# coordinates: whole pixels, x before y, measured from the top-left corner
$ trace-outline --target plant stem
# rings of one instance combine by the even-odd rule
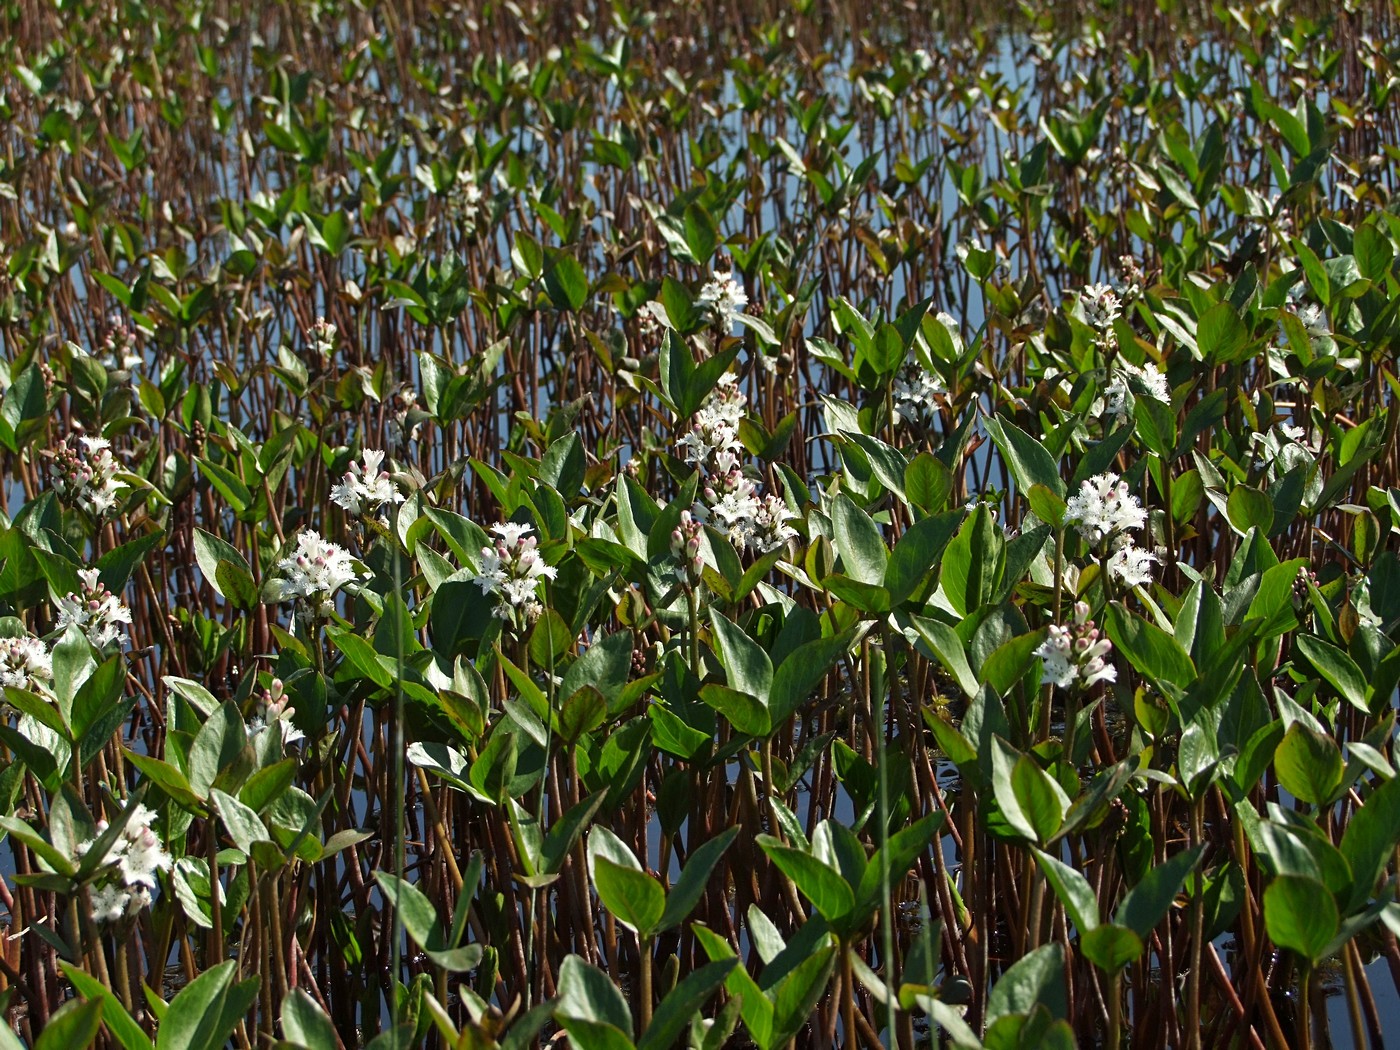
[[[639,1034],[646,1032],[652,1021],[653,982],[652,938],[639,936],[638,940],[640,956],[639,963],[640,990],[639,999]]]

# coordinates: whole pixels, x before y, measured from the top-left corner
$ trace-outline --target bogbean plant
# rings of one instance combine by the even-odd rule
[[[970,21],[849,7],[507,5],[406,11],[322,2],[250,9],[1,1],[0,320],[5,515],[0,530],[0,895],[3,1046],[532,1046],[561,1037],[584,1050],[813,1046],[1296,1046],[1327,1038],[1326,992],[1339,986],[1353,1040],[1382,1037],[1381,983],[1400,970],[1395,692],[1400,675],[1397,118],[1393,13],[1388,4],[1076,5],[1073,20],[991,8]]]

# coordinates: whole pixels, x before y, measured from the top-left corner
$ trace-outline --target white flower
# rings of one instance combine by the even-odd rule
[[[1105,538],[1142,527],[1147,520],[1147,513],[1119,475],[1109,472],[1081,482],[1080,491],[1067,501],[1065,520],[1067,524],[1074,524],[1082,537],[1093,546],[1099,546]]]
[[[126,915],[131,899],[131,894],[119,885],[114,883],[91,889],[92,920],[97,924],[112,924],[118,922]]]
[[[1141,396],[1147,396],[1170,406],[1171,392],[1165,376],[1154,363],[1148,362],[1141,368],[1121,359],[1111,373],[1108,384],[1104,391],[1104,413],[1121,419],[1128,415],[1127,399],[1131,386]]]
[[[172,860],[152,828],[156,813],[141,804],[136,804],[126,816],[124,828],[99,863],[96,878],[103,881],[103,885],[93,887],[91,891],[93,920],[102,923],[114,923],[126,916],[134,914],[151,902],[150,890],[157,886],[156,872],[170,869]],[[78,858],[85,856],[95,843],[95,838],[76,844],[75,851]],[[96,828],[98,837],[107,829],[106,821],[99,821]],[[118,876],[117,881],[110,881],[103,876]]]
[[[746,413],[747,397],[738,387],[737,376],[727,374],[722,377],[694,415],[690,429],[683,435],[679,443],[686,461],[699,467],[704,475],[726,473],[739,465],[741,448],[738,436],[739,427]]]
[[[924,368],[918,360],[910,357],[896,373],[891,384],[894,424],[908,421],[926,425],[934,419],[938,410],[938,396],[946,392],[942,382],[938,376]]]
[[[58,601],[58,626],[61,631],[75,624],[83,631],[92,645],[101,650],[121,636],[122,629],[119,625],[132,623],[132,613],[99,579],[99,569],[92,568],[78,571],[83,590],[81,595],[71,592]]]
[[[641,334],[645,338],[658,338],[665,329],[674,329],[674,325],[671,321],[664,305],[660,301],[652,300],[644,304],[637,312],[637,317]]]
[[[308,529],[298,534],[295,552],[278,562],[277,569],[283,574],[277,585],[279,601],[302,601],[310,608],[323,613],[331,611],[333,607],[333,596],[339,588],[357,578],[358,574],[348,551],[336,544],[324,541],[318,532]]]
[[[743,313],[748,304],[748,299],[743,287],[731,270],[728,274],[714,273],[711,278],[702,288],[696,300],[697,304],[709,313],[714,321],[723,332],[728,333],[732,327],[735,317]]]
[[[1110,284],[1099,283],[1089,285],[1081,290],[1079,300],[1086,323],[1102,332],[1110,328],[1121,312],[1121,304],[1118,296]]]
[[[115,479],[120,466],[112,454],[110,443],[101,437],[80,436],[78,440],[83,449],[82,454],[68,441],[52,452],[52,475],[59,498],[68,505],[77,508],[99,520],[115,511],[119,493],[128,487],[126,483]]]
[[[494,525],[491,531],[498,537],[495,546],[481,548],[481,570],[473,579],[485,595],[498,595],[498,600],[492,611],[498,618],[532,621],[542,613],[543,607],[537,595],[540,580],[556,578],[557,570],[543,562],[537,551],[537,541],[528,525],[507,522]]]
[[[1124,536],[1123,541],[1115,550],[1108,560],[1108,568],[1111,575],[1130,587],[1149,584],[1152,580],[1152,564],[1159,559],[1154,553],[1136,546]]]
[[[798,532],[786,523],[799,517],[789,510],[785,502],[777,495],[770,493],[764,497],[754,517],[749,540],[760,555],[785,547],[799,536]]]
[[[1075,605],[1075,618],[1069,626],[1051,625],[1046,639],[1033,653],[1042,657],[1047,680],[1062,688],[1078,684],[1086,688],[1100,681],[1116,681],[1116,668],[1104,659],[1113,647],[1107,638],[1100,638],[1098,629],[1088,617],[1089,609],[1086,603],[1080,602]]]
[[[405,496],[396,488],[389,472],[380,468],[386,453],[380,450],[365,449],[362,454],[363,464],[352,461],[340,484],[333,487],[330,494],[333,502],[357,516],[367,511],[376,513],[389,505],[404,502]]]
[[[328,361],[334,352],[338,328],[323,317],[318,317],[316,321],[306,333],[306,337],[311,344],[313,351],[324,361]]]
[[[271,726],[275,725],[280,733],[283,746],[305,739],[305,734],[294,726],[291,720],[296,711],[290,704],[290,698],[285,695],[283,682],[275,677],[270,684],[269,689],[263,691],[259,698],[257,712],[249,721],[250,736],[254,736]]]
[[[0,687],[9,687],[33,691],[37,682],[52,680],[52,658],[47,646],[39,639],[29,636],[0,638]]]

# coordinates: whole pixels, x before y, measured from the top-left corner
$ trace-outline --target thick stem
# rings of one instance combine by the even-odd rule
[[[639,1010],[639,1035],[646,1032],[651,1023],[653,1003],[653,979],[652,938],[639,936],[638,940],[640,955],[639,975],[640,979]]]

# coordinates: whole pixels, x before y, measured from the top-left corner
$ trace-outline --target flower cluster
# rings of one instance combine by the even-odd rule
[[[389,402],[393,410],[388,421],[387,428],[390,436],[396,444],[406,447],[410,442],[418,440],[424,415],[419,405],[416,391],[411,384],[401,383]]]
[[[91,568],[77,572],[83,589],[81,594],[70,592],[58,601],[58,628],[63,630],[76,625],[96,648],[101,649],[118,640],[123,630],[120,625],[132,623],[132,614],[129,608],[100,581],[98,568]]]
[[[726,373],[702,405],[680,443],[686,460],[699,468],[704,482],[699,498],[689,512],[697,523],[714,525],[740,552],[751,547],[760,554],[781,548],[799,534],[786,523],[796,518],[779,498],[771,494],[760,498],[758,484],[745,475],[742,466],[742,448],[737,434],[748,400],[738,387],[736,376]]]
[[[1155,553],[1134,546],[1130,533],[1146,525],[1147,512],[1119,475],[1109,472],[1082,482],[1079,491],[1067,501],[1065,522],[1074,525],[1079,533],[1090,546],[1109,555],[1107,564],[1109,573],[1131,587],[1151,582],[1151,565],[1159,559]]]
[[[33,690],[38,682],[52,680],[52,657],[44,642],[31,636],[0,638],[0,686],[28,690]]]
[[[111,451],[110,442],[100,437],[79,436],[78,442],[82,447],[81,453],[69,440],[52,452],[51,472],[58,496],[65,504],[83,511],[95,519],[102,519],[115,511],[119,494],[127,485],[115,477],[120,467]]]
[[[284,684],[281,679],[274,678],[267,689],[262,691],[257,702],[257,711],[249,721],[248,727],[251,737],[272,726],[276,726],[281,735],[281,741],[284,747],[289,744],[304,739],[305,734],[294,726],[291,720],[296,711],[290,704],[290,697],[286,696]]]
[[[1116,474],[1109,472],[1081,482],[1080,490],[1067,501],[1065,521],[1075,525],[1081,536],[1092,546],[1098,547],[1104,540],[1141,527],[1146,523],[1147,513],[1124,481]]]
[[[702,287],[696,301],[697,305],[710,314],[712,319],[722,332],[729,333],[737,316],[743,314],[748,304],[748,300],[744,287],[737,281],[734,272],[716,273]]]
[[[1098,629],[1089,617],[1089,606],[1082,601],[1075,604],[1075,617],[1069,626],[1051,625],[1046,640],[1033,652],[1042,658],[1046,678],[1055,685],[1062,688],[1078,685],[1087,688],[1098,681],[1116,681],[1116,668],[1105,660],[1112,647],[1108,638],[1101,638]]]
[[[449,202],[464,225],[475,226],[484,210],[484,195],[475,175],[464,167],[457,172],[453,183],[449,190]]]
[[[906,361],[895,374],[891,386],[893,405],[893,421],[896,425],[906,421],[926,425],[932,421],[938,410],[937,398],[947,392],[939,376],[924,368],[918,360],[911,358]]]
[[[694,464],[707,473],[724,473],[739,465],[741,448],[738,436],[739,427],[746,411],[747,397],[738,389],[737,378],[731,373],[721,377],[716,387],[705,400],[693,418],[691,427],[683,436],[680,443],[687,462]]]
[[[544,563],[537,550],[537,541],[530,526],[507,522],[494,525],[491,530],[497,537],[494,547],[483,547],[481,551],[481,572],[472,579],[486,595],[498,595],[493,612],[500,619],[513,619],[518,613],[526,623],[535,620],[543,611],[543,604],[539,601],[538,588],[541,579],[554,579],[557,573],[555,568]]]
[[[143,359],[136,351],[135,332],[117,317],[109,318],[109,327],[103,339],[101,363],[110,371],[130,371],[137,368],[143,363]]]
[[[296,600],[315,612],[328,613],[333,609],[333,596],[339,588],[357,578],[358,574],[348,551],[337,544],[325,541],[318,532],[308,529],[298,534],[294,553],[276,563],[282,576],[276,583],[278,601]]]
[[[690,511],[682,511],[679,523],[672,533],[670,547],[673,556],[682,560],[683,566],[692,583],[699,580],[704,562],[701,552],[702,524],[694,518]]]
[[[1111,285],[1104,283],[1090,284],[1081,290],[1079,300],[1086,324],[1102,332],[1107,331],[1121,314],[1121,302],[1117,293]]]
[[[311,345],[313,352],[324,362],[328,362],[334,353],[338,328],[323,317],[318,317],[316,321],[306,333],[307,339]]]
[[[1166,377],[1154,363],[1148,362],[1140,368],[1127,361],[1120,360],[1110,374],[1109,382],[1104,391],[1104,414],[1123,420],[1129,414],[1128,397],[1130,392],[1150,397],[1170,406],[1171,392]]]
[[[135,914],[151,903],[151,892],[157,885],[156,872],[171,868],[171,859],[151,826],[157,814],[138,803],[127,816],[125,827],[100,862],[98,878],[102,885],[94,884],[91,895],[93,921],[110,925]],[[96,843],[95,838],[77,845],[79,857],[86,855]],[[96,827],[98,838],[107,828],[107,823],[101,820]]]
[[[404,502],[405,497],[395,486],[389,472],[381,469],[385,455],[384,451],[365,449],[362,455],[363,463],[353,461],[340,483],[332,488],[330,495],[333,502],[357,516],[366,512],[377,513],[388,505]]]

